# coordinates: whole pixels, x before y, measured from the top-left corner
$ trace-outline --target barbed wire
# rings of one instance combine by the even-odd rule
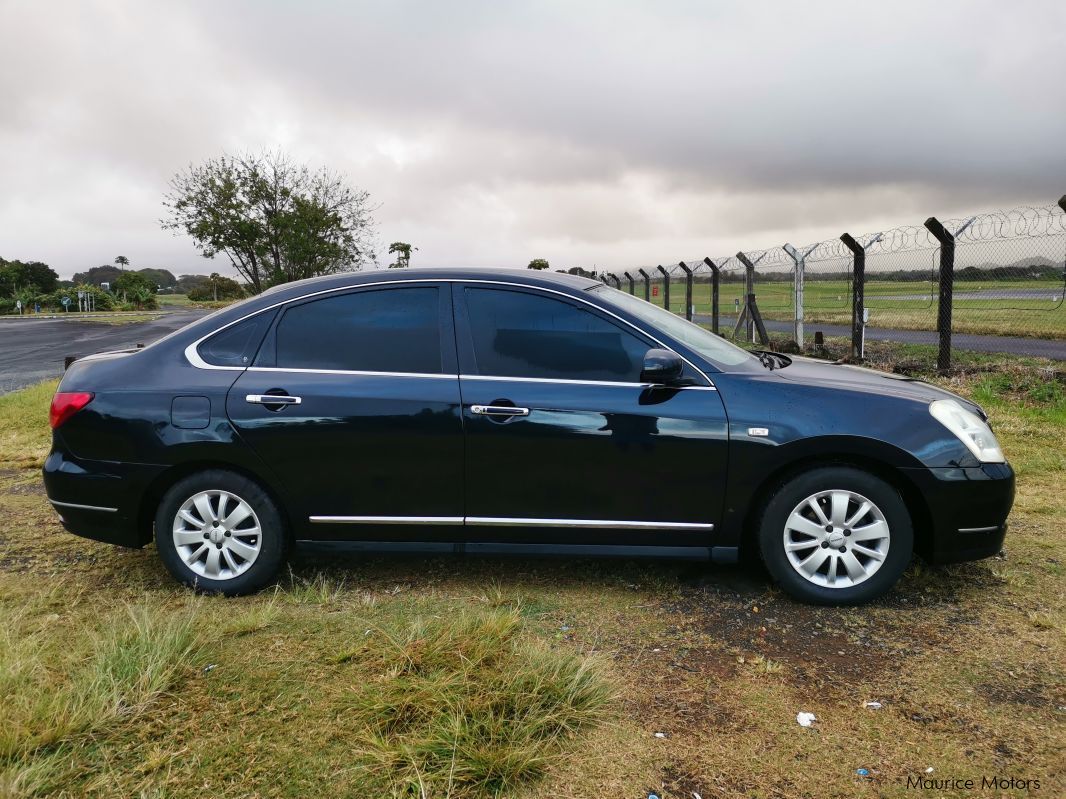
[[[969,217],[944,219],[942,223],[949,232],[957,233],[958,244],[1056,236],[1066,236],[1066,213],[1057,205],[1025,206],[1012,209],[986,212]],[[938,249],[940,244],[924,225],[903,225],[893,228],[855,236],[856,240],[866,248],[868,256],[873,255]],[[764,249],[744,250],[744,255],[756,264],[756,271],[774,271],[794,268],[794,262],[781,245]],[[838,259],[851,260],[851,252],[838,237],[795,248],[801,252],[809,252],[806,259],[807,264]],[[628,270],[635,280],[642,280],[638,270],[643,268],[653,281],[663,279],[657,264],[633,267],[601,270],[601,272],[622,278]],[[745,268],[735,255],[715,257],[709,259],[722,271]],[[713,271],[702,256],[682,260],[694,274]],[[663,265],[671,277],[683,276],[684,271],[675,261]]]

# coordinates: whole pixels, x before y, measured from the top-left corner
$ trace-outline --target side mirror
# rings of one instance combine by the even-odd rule
[[[640,378],[640,382],[656,385],[671,385],[679,382],[683,372],[683,362],[679,355],[669,350],[655,348],[649,350],[644,357]]]

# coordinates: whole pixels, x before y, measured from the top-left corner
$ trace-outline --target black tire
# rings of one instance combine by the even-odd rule
[[[792,477],[784,482],[770,495],[758,524],[757,532],[760,551],[766,567],[776,582],[791,596],[806,603],[826,605],[854,605],[866,603],[884,595],[894,586],[911,560],[914,534],[911,517],[903,500],[895,488],[880,478],[857,468],[845,466],[828,466],[815,468]],[[845,586],[830,587],[814,583],[815,578],[826,580],[825,574],[804,578],[789,559],[785,544],[786,525],[795,509],[805,500],[823,491],[851,492],[869,500],[883,516],[889,530],[886,555],[868,577]],[[816,548],[835,549],[837,545],[826,542],[795,553],[797,560],[816,555]],[[837,559],[835,555],[824,564],[826,574]],[[850,580],[842,562],[836,573]],[[857,543],[846,538],[841,544],[846,550]],[[871,560],[862,555],[865,567],[869,568]],[[806,540],[801,533],[798,540]]]
[[[236,596],[255,592],[275,581],[287,554],[287,536],[280,512],[268,493],[256,482],[242,475],[219,469],[211,469],[191,475],[175,483],[163,496],[155,517],[155,534],[157,550],[165,567],[178,581],[201,592]],[[220,579],[212,579],[187,564],[179,552],[173,531],[177,515],[183,504],[202,492],[217,492],[230,494],[246,503],[255,514],[240,525],[247,529],[257,527],[261,535],[242,538],[242,542],[258,546],[258,554],[247,562],[236,555],[229,556],[245,570]],[[203,565],[198,558],[196,562],[202,569]],[[225,535],[228,540],[231,535],[228,531]],[[211,546],[209,540],[203,546]]]

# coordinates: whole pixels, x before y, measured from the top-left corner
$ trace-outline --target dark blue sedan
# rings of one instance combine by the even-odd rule
[[[742,551],[758,552],[775,580],[794,597],[817,603],[860,603],[884,594],[895,583],[915,552],[934,563],[983,558],[1001,549],[1014,492],[1014,477],[980,407],[927,383],[855,367],[743,350],[669,312],[589,279],[528,271],[431,269],[347,274],[287,284],[215,313],[141,350],[98,354],[72,364],[52,403],[53,448],[43,468],[47,492],[68,531],[130,548],[154,541],[163,563],[178,580],[204,591],[241,595],[272,582],[294,546],[425,551],[664,555],[735,562]]]

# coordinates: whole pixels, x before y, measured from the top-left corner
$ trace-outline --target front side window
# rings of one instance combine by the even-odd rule
[[[479,375],[626,382],[638,382],[645,355],[651,344],[600,316],[568,302],[537,294],[499,289],[467,288],[465,294],[475,358]]]
[[[442,372],[439,300],[438,288],[422,286],[362,291],[314,300],[287,309],[276,329],[276,365],[280,368],[292,368],[437,374]]]

